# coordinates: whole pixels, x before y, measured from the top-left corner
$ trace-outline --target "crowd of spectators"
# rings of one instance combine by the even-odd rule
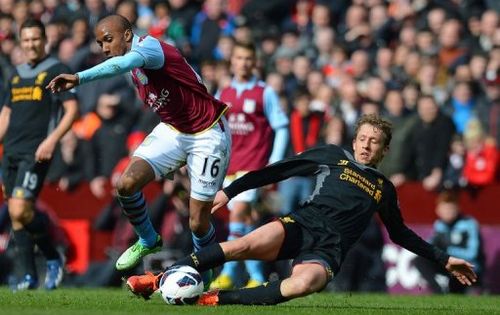
[[[258,48],[258,75],[278,92],[283,107],[290,116],[288,156],[322,143],[332,143],[350,149],[356,120],[361,114],[377,113],[389,119],[395,127],[389,154],[380,166],[380,170],[398,187],[406,181],[421,181],[424,188],[431,191],[488,185],[499,181],[500,157],[497,150],[500,140],[500,1],[492,0],[294,0],[161,0],[0,0],[0,70],[1,98],[14,67],[24,61],[18,40],[18,27],[29,17],[39,18],[46,26],[49,52],[63,61],[75,72],[86,69],[102,61],[104,57],[93,39],[93,28],[99,19],[111,13],[121,14],[131,21],[138,36],[148,34],[176,46],[200,74],[209,90],[213,93],[230,83],[229,55],[235,42],[254,42]],[[120,171],[120,161],[128,156],[130,148],[156,125],[157,118],[141,106],[128,76],[123,75],[77,87],[81,117],[61,142],[47,180],[58,185],[63,193],[87,182],[93,194],[100,199],[105,195],[115,173]],[[277,191],[282,192],[280,202],[266,201],[283,214],[292,209],[295,202],[309,193],[312,185],[307,178],[284,181]]]

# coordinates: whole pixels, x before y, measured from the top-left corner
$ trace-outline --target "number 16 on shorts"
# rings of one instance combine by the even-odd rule
[[[191,183],[191,196],[198,200],[205,201],[213,200],[214,196],[221,187],[227,168],[227,157],[210,155],[212,156],[198,157],[194,158],[192,168],[190,171]]]

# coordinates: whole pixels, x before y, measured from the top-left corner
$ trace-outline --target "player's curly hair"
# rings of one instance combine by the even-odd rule
[[[375,114],[370,114],[368,115],[364,115],[359,118],[356,124],[354,137],[356,138],[357,135],[361,126],[365,124],[369,124],[379,129],[383,132],[384,136],[384,146],[388,146],[392,138],[392,124],[388,121]]]

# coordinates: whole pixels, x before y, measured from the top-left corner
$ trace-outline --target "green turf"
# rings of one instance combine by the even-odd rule
[[[240,315],[255,314],[263,315],[324,314],[332,315],[343,314],[472,314],[500,314],[500,296],[460,296],[454,295],[432,296],[400,296],[357,294],[337,294],[329,293],[317,294],[276,306],[225,306],[211,307],[189,306],[167,306],[157,294],[151,300],[145,301],[132,295],[125,290],[115,289],[60,289],[52,292],[34,291],[13,293],[3,286],[0,290],[0,314],[26,315],[30,314],[37,315],[49,314],[53,315],[80,314],[118,314],[147,315],[160,314],[164,315],[183,314],[236,314]]]

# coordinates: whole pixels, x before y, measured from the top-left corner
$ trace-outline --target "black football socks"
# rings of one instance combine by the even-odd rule
[[[19,272],[23,277],[28,274],[36,278],[37,274],[35,265],[34,250],[34,244],[33,239],[31,235],[25,228],[13,231],[13,235],[15,246],[17,252],[17,256],[16,260],[19,264]]]
[[[257,287],[251,288],[245,288],[234,290],[223,290],[219,292],[218,297],[219,299],[218,304],[229,304],[252,305],[274,305],[290,300],[282,295],[280,290],[281,280],[279,281],[273,281]]]
[[[220,245],[216,243],[203,248],[198,251],[191,254],[177,261],[174,265],[185,265],[190,266],[194,268],[200,272],[206,271],[218,266],[222,265],[226,261],[224,253]]]
[[[46,258],[47,260],[51,260],[60,259],[60,255],[56,249],[54,245],[50,234],[49,233],[50,221],[47,215],[39,211],[35,211],[34,219],[29,223],[25,225],[25,229],[30,233],[35,243],[40,249]]]

